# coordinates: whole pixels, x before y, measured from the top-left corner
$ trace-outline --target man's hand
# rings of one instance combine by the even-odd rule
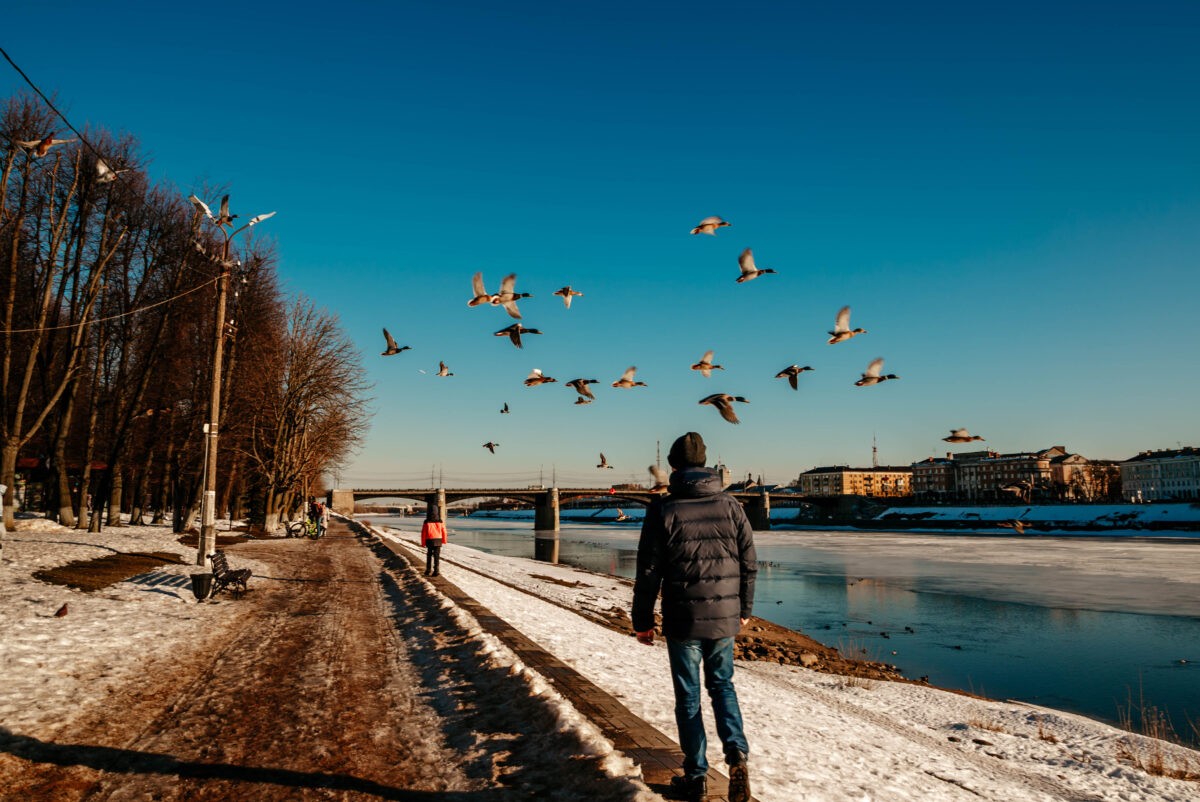
[[[653,629],[635,633],[638,642],[647,645],[653,645],[655,634]]]

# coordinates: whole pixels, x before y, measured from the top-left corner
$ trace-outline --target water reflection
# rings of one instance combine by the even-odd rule
[[[559,563],[560,547],[560,537],[558,532],[540,530],[535,532],[534,545],[534,560],[555,564]]]

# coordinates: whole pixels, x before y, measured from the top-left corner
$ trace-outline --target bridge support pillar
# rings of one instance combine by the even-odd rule
[[[444,488],[438,488],[434,491],[426,494],[425,499],[427,510],[436,510],[439,516],[439,520],[446,521],[447,517],[447,509],[446,496]]]
[[[353,516],[355,509],[355,503],[353,490],[334,489],[330,492],[328,503],[330,508],[333,512],[349,516]]]
[[[769,530],[771,526],[771,519],[770,496],[763,491],[760,496],[747,502],[746,507],[747,516],[754,530]]]
[[[560,509],[558,489],[554,487],[538,495],[535,502],[535,531],[553,531],[557,532],[560,528]]]

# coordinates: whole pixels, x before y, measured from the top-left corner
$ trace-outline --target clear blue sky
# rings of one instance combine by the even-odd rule
[[[782,482],[817,464],[869,464],[874,433],[882,462],[897,465],[957,448],[939,441],[951,427],[966,426],[1003,452],[1060,444],[1091,458],[1127,458],[1141,449],[1200,443],[1200,314],[1200,3],[1121,4],[801,3],[260,3],[237,7],[67,2],[5,9],[0,43],[76,122],[131,132],[151,156],[150,174],[187,192],[204,181],[229,185],[236,213],[279,212],[261,231],[277,239],[284,283],[336,312],[364,353],[377,398],[369,442],[343,473],[344,485],[425,483],[436,465],[450,482],[530,482],[557,469],[559,484],[642,480],[659,441],[696,429],[733,470]],[[545,331],[519,351],[492,333],[511,322],[500,309],[465,307],[476,269],[492,290],[505,273],[517,271],[525,324]],[[695,402],[713,391],[745,395],[737,427]],[[829,347],[825,334],[843,303],[869,334]],[[736,286],[737,255],[746,246],[778,274]],[[852,384],[876,355],[902,380],[864,389]],[[580,408],[562,382],[580,376],[599,379],[596,403]],[[699,219],[714,213],[734,223],[714,238],[687,235]],[[793,362],[814,366],[795,393],[773,375]],[[687,368],[709,347],[726,368],[707,380]],[[650,386],[627,392],[607,386],[630,364]],[[414,350],[383,360],[381,325]],[[585,293],[568,312],[550,292],[568,282]],[[561,383],[528,389],[521,382],[535,366]],[[0,92],[19,90],[20,78],[3,64]],[[441,359],[457,376],[432,378]],[[595,470],[601,450],[617,470]]]

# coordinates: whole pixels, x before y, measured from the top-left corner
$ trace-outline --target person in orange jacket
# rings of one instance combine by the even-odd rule
[[[436,507],[430,506],[421,531],[421,544],[425,546],[427,554],[425,576],[435,576],[439,575],[440,553],[442,545],[447,542],[446,528]]]

